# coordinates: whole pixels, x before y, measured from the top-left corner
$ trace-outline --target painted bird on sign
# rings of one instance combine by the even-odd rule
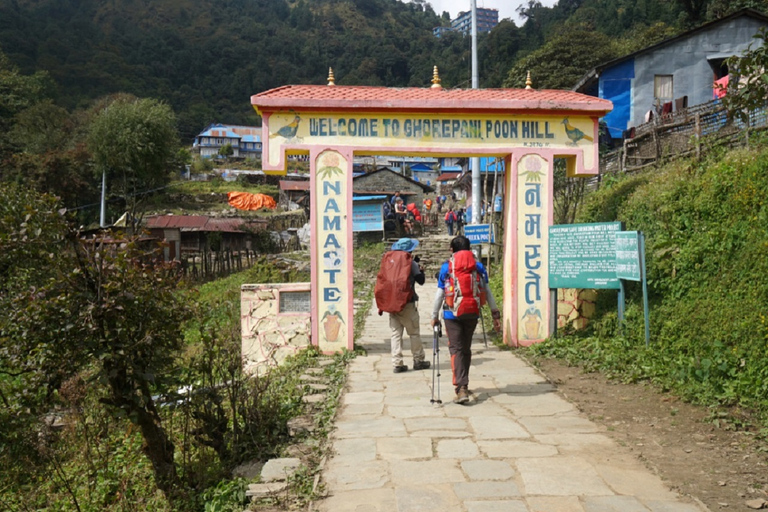
[[[273,138],[279,136],[289,139],[293,138],[296,135],[301,118],[296,114],[294,120],[288,124],[282,127],[275,133],[270,134],[269,138]]]
[[[582,131],[576,127],[570,124],[567,117],[563,119],[562,123],[565,127],[566,134],[571,141],[572,141],[572,145],[576,146],[579,141],[583,139],[590,141],[594,141],[592,137],[587,135]]]

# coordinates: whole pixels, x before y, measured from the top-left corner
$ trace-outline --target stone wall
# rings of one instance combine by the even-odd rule
[[[597,291],[588,289],[558,289],[557,324],[558,329],[564,328],[565,326],[570,325],[575,329],[580,330],[585,328],[595,313],[595,304],[597,297]]]
[[[311,329],[309,302],[310,283],[292,283],[288,284],[268,284],[258,285],[246,284],[241,287],[241,313],[242,357],[245,371],[251,373],[261,373],[282,363],[285,359],[310,345]],[[292,293],[306,299],[306,301],[283,301],[283,311],[281,311],[281,294]]]

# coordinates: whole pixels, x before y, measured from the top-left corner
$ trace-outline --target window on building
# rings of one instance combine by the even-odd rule
[[[654,80],[654,96],[660,104],[664,104],[673,100],[673,75],[655,75]]]

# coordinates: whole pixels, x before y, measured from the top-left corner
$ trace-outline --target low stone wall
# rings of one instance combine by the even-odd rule
[[[557,324],[558,329],[570,325],[575,329],[580,330],[585,328],[595,313],[595,304],[597,297],[597,291],[588,289],[558,289]]]
[[[309,346],[311,339],[310,298],[310,283],[292,283],[288,284],[262,284],[258,285],[246,284],[241,286],[241,323],[243,364],[246,372],[260,374],[272,367],[276,367],[288,357]]]

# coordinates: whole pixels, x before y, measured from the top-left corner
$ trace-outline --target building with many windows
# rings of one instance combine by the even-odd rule
[[[476,8],[477,18],[477,33],[490,32],[499,22],[498,13],[498,9],[480,8]],[[450,22],[453,30],[460,32],[465,35],[471,35],[471,20],[472,22],[471,11],[460,12],[458,16]]]
[[[245,157],[260,158],[262,152],[261,127],[217,124],[208,125],[209,126],[194,138],[193,151],[198,152],[202,158],[216,157],[223,146],[230,145],[233,150],[232,157]]]
[[[443,26],[433,27],[433,34],[434,36],[439,38],[440,37],[444,34],[448,32],[452,32],[453,31],[453,27]]]

